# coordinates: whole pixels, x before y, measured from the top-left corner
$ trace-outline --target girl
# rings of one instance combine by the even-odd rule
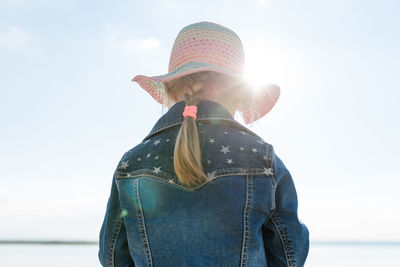
[[[303,266],[309,249],[309,237],[307,227],[299,221],[297,214],[297,196],[292,177],[283,163],[274,152],[273,147],[234,119],[235,112],[240,111],[247,125],[268,113],[279,97],[279,86],[267,85],[256,91],[243,79],[244,53],[240,38],[231,30],[221,25],[204,21],[186,26],[179,33],[175,40],[170,57],[169,72],[165,75],[149,77],[138,75],[133,79],[157,101],[169,107],[168,111],[162,116],[142,142],[124,154],[115,170],[105,216],[100,232],[99,257],[102,266]]]

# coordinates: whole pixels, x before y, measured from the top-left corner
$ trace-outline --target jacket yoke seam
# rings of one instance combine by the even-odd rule
[[[258,172],[253,173],[243,172],[241,173],[233,173],[235,174],[230,173],[215,175],[212,180],[210,180],[198,186],[191,189],[176,183],[171,184],[171,183],[167,181],[163,178],[162,177],[146,173],[142,173],[133,175],[129,175],[125,177],[120,177],[116,179],[133,179],[139,177],[147,177],[156,179],[168,184],[190,191],[193,191],[201,188],[202,187],[206,186],[219,178],[229,176],[251,175],[257,174],[255,175],[263,174]],[[275,178],[270,175],[264,175],[267,177],[259,177],[259,179],[264,179],[266,178],[272,180],[273,188],[275,184]],[[174,177],[166,175],[164,175],[168,178],[174,178]]]

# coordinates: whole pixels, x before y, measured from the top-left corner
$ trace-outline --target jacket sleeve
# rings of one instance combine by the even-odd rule
[[[309,250],[309,233],[307,227],[299,220],[297,212],[298,204],[296,189],[292,178],[289,172],[279,157],[274,154],[273,162],[274,166],[274,178],[275,200],[274,207],[271,212],[270,216],[263,225],[263,236],[268,266],[287,266],[291,267],[304,266],[305,261]]]
[[[100,232],[99,239],[99,247],[98,256],[102,266],[135,266],[135,265],[130,255],[123,217],[121,217],[121,207],[119,199],[119,195],[115,177],[117,172],[115,170],[113,178],[110,195],[108,201],[105,215]]]

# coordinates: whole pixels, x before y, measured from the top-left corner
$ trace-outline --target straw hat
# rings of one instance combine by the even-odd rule
[[[277,101],[280,94],[280,90],[278,86],[271,84],[264,84],[261,89],[256,89],[244,79],[244,63],[245,63],[243,46],[239,37],[235,32],[226,27],[212,22],[202,21],[184,27],[177,36],[173,45],[170,57],[168,73],[160,76],[153,76],[137,75],[131,80],[136,82],[161,104],[165,104],[167,97],[163,82],[169,81],[192,73],[203,71],[212,71],[228,75],[239,80],[248,92],[248,98],[244,99],[239,111],[241,113],[246,124],[248,124],[262,117],[270,111]]]

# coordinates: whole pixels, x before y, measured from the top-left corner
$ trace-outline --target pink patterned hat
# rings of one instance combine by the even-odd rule
[[[249,98],[244,101],[245,103],[239,111],[241,113],[246,124],[248,124],[262,117],[270,111],[277,101],[280,94],[280,90],[278,86],[271,84],[266,84],[260,89],[255,90],[244,78],[244,50],[240,39],[238,35],[227,27],[211,22],[204,21],[197,23],[191,24],[183,28],[179,33],[174,42],[170,57],[168,73],[164,75],[151,77],[142,75],[135,76],[132,81],[136,82],[161,104],[165,104],[167,97],[163,82],[169,81],[192,73],[203,71],[212,71],[224,74],[237,79],[249,90]]]

